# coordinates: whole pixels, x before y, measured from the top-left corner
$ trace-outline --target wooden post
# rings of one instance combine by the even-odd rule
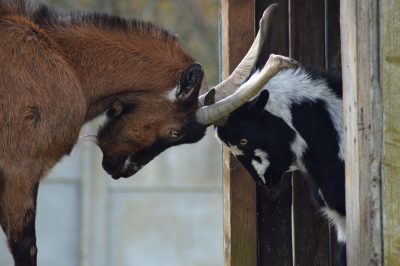
[[[293,205],[294,265],[329,265],[329,228],[327,220],[319,212],[319,208],[311,198],[311,194],[307,179],[299,174],[295,174],[293,178]],[[326,54],[325,33],[325,10],[324,1],[316,0],[289,0],[290,38],[290,47],[289,45],[290,56],[294,58],[303,64],[308,65],[320,70],[324,70],[326,66],[325,59],[330,56]]]
[[[379,81],[379,56],[378,3],[374,0],[359,1],[355,0],[341,1],[341,12],[340,16],[341,26],[342,55],[343,91],[344,96],[343,107],[344,111],[345,133],[346,187],[347,237],[347,255],[348,265],[354,266],[377,265],[382,265],[381,204],[381,170],[383,135],[383,124],[382,96]]]
[[[229,154],[228,150],[224,150],[224,244],[225,266],[255,266],[257,262],[256,201],[256,187],[254,182],[251,177],[235,158]],[[224,79],[231,73],[246,53],[254,39],[254,0],[222,0],[221,16],[222,20],[222,75]]]
[[[384,265],[391,266],[398,265],[400,257],[400,162],[400,58],[400,5],[399,1],[394,0],[380,1],[380,78],[383,96],[384,134],[384,144],[383,167],[382,172],[383,178],[382,182],[383,212],[384,258]]]
[[[289,266],[293,265],[292,248],[292,220],[291,213],[292,195],[291,182],[287,181],[287,186],[277,198],[272,200],[267,197],[264,188],[257,186],[257,227],[258,247],[257,266],[263,266],[275,265],[284,266]],[[262,50],[258,64],[259,68],[265,65],[268,56],[272,53],[284,55],[289,55],[288,43],[289,45],[288,20],[288,0],[266,0],[261,1],[256,1],[256,29],[258,30],[258,22],[264,11],[271,3],[279,3],[279,10],[273,20],[273,26],[266,42]],[[291,175],[283,178],[291,179]]]

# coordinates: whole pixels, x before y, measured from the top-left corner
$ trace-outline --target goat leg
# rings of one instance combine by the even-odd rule
[[[3,176],[0,186],[0,224],[6,235],[9,247],[13,257],[15,266],[37,266],[37,253],[35,227],[36,207],[36,203],[38,187],[38,182],[27,182],[28,178],[9,178]]]

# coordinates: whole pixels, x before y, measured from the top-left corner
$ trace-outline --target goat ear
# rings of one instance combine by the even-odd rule
[[[109,117],[113,117],[114,118],[120,116],[124,108],[123,103],[119,100],[115,100],[111,105],[108,110],[107,112],[107,116]]]
[[[261,113],[264,109],[267,103],[269,98],[269,94],[268,90],[262,90],[259,96],[255,99],[253,101],[251,105],[251,110],[258,113]]]
[[[195,99],[197,100],[200,88],[203,80],[204,72],[200,64],[193,63],[182,73],[180,77],[176,88],[174,91],[175,95],[174,96],[175,100],[179,102],[186,102]]]

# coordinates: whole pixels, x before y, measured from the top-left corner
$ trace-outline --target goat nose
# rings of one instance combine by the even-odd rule
[[[112,175],[126,162],[124,161],[128,158],[125,156],[112,156],[114,157],[108,156],[103,156],[102,165],[104,169],[108,174]]]

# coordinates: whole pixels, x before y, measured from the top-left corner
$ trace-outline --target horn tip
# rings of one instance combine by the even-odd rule
[[[212,88],[206,95],[204,101],[204,106],[207,106],[215,103],[215,96],[216,92],[215,88]]]
[[[268,26],[268,22],[271,18],[270,17],[276,14],[279,8],[279,4],[277,3],[275,3],[268,6],[263,13],[262,17],[259,22],[260,29]]]

